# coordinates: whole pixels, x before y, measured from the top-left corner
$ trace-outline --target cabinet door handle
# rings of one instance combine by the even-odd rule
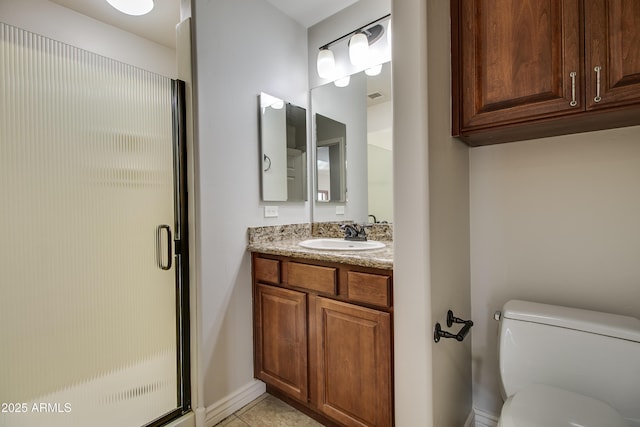
[[[596,66],[595,65],[594,70],[596,73],[596,95],[594,98],[594,102],[599,103],[602,99],[600,95],[601,77],[601,66]]]
[[[577,72],[573,71],[574,72],[570,72],[571,84],[571,89],[572,99],[570,103],[568,104],[572,107],[573,107],[577,106],[578,102],[576,100],[576,80]]]

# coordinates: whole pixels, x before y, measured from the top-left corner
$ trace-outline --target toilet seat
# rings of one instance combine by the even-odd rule
[[[503,406],[498,427],[573,427],[577,426],[586,427],[628,427],[628,424],[615,409],[601,401],[576,393],[545,385],[534,384],[527,386],[508,398]]]

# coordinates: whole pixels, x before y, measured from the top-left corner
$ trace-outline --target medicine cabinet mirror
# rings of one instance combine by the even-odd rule
[[[304,201],[308,200],[307,191],[307,146],[306,109],[292,104],[281,99],[262,92],[259,97],[260,105],[260,132],[261,154],[262,201]]]

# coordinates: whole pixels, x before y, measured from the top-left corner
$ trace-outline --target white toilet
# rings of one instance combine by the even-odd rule
[[[498,427],[640,427],[640,320],[630,317],[537,303],[513,300],[504,305],[500,319],[499,363],[504,402]]]

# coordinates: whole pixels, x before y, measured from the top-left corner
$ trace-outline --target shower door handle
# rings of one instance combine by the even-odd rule
[[[164,224],[158,226],[156,230],[156,255],[158,267],[163,270],[170,270],[172,265],[172,236],[171,229],[169,225]],[[167,257],[166,263],[167,264],[163,263],[162,250],[162,231],[166,229],[166,237]]]

